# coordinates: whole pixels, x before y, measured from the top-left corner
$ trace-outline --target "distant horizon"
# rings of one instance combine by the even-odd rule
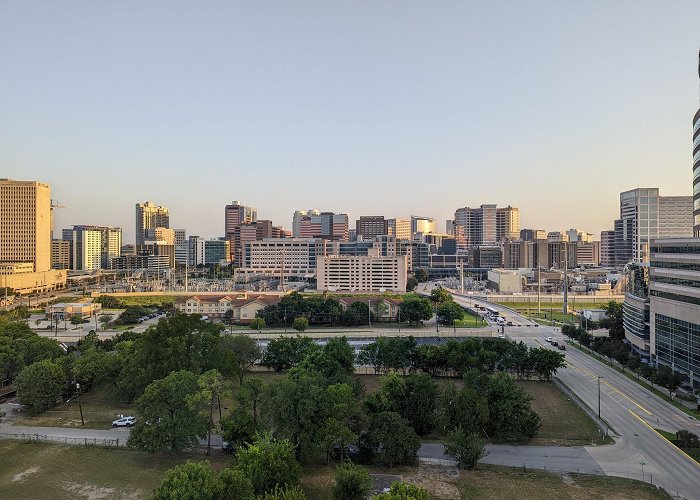
[[[173,226],[207,238],[224,235],[224,206],[234,200],[258,208],[258,216],[289,229],[294,210],[310,208],[347,213],[351,223],[363,214],[407,218],[414,213],[436,218],[441,232],[458,207],[494,204],[520,208],[521,227],[563,231],[573,227],[599,236],[619,215],[619,192],[643,186],[658,187],[663,196],[689,196],[692,191],[692,119],[698,108],[698,59],[700,2],[680,1],[672,7],[649,0],[622,0],[612,3],[571,3],[546,0],[533,4],[505,0],[497,3],[397,1],[328,3],[271,1],[262,3],[167,2],[95,2],[38,0],[0,3],[0,54],[8,75],[0,81],[0,170],[3,177],[40,180],[51,185],[53,198],[67,207],[55,211],[56,230],[82,223],[122,227],[126,243],[134,239],[134,203],[150,200],[169,207]]]

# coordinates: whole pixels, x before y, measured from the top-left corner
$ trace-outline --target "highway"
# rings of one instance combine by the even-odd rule
[[[598,379],[600,375],[600,413],[619,436],[613,446],[590,446],[585,449],[606,474],[647,480],[660,485],[673,496],[689,499],[700,499],[700,465],[657,433],[655,427],[671,432],[684,428],[700,435],[700,422],[681,411],[607,365],[569,345],[565,352],[567,367],[557,373],[558,378],[570,388],[592,409],[598,410]],[[515,341],[523,341],[527,346],[555,349],[544,339],[549,336],[561,343],[566,342],[559,329],[545,326],[514,326],[505,328],[506,337]],[[517,325],[532,325],[531,321],[507,308],[454,294],[455,300],[465,306],[477,302],[494,308],[509,321]]]

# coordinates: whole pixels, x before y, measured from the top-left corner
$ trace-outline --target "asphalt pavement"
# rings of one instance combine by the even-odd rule
[[[619,436],[614,445],[585,447],[589,454],[608,475],[627,477],[653,482],[662,486],[672,496],[689,499],[700,499],[700,465],[656,432],[655,427],[671,432],[684,428],[700,435],[700,421],[689,416],[612,368],[570,345],[562,335],[559,328],[544,326],[535,327],[515,326],[505,328],[506,337],[516,341],[523,341],[527,346],[555,349],[544,339],[548,336],[567,345],[566,356],[567,367],[558,371],[557,377],[571,389],[593,410],[597,411],[600,394],[600,414],[613,428]],[[481,302],[497,309],[501,315],[517,324],[524,325],[530,321],[516,312],[498,305]],[[459,303],[475,300],[456,296]],[[598,389],[600,376],[600,393]]]

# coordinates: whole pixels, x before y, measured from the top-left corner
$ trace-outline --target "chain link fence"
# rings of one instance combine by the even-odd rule
[[[1,432],[0,439],[10,439],[21,440],[27,442],[40,442],[55,443],[71,445],[98,446],[108,448],[126,448],[127,444],[126,439],[96,438],[64,437],[41,434],[19,433],[11,433]]]

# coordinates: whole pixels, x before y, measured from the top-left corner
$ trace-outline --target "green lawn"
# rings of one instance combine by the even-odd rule
[[[463,328],[464,327],[468,328],[485,327],[489,324],[478,315],[465,311],[465,316],[463,320],[455,320],[455,326],[459,328]]]

